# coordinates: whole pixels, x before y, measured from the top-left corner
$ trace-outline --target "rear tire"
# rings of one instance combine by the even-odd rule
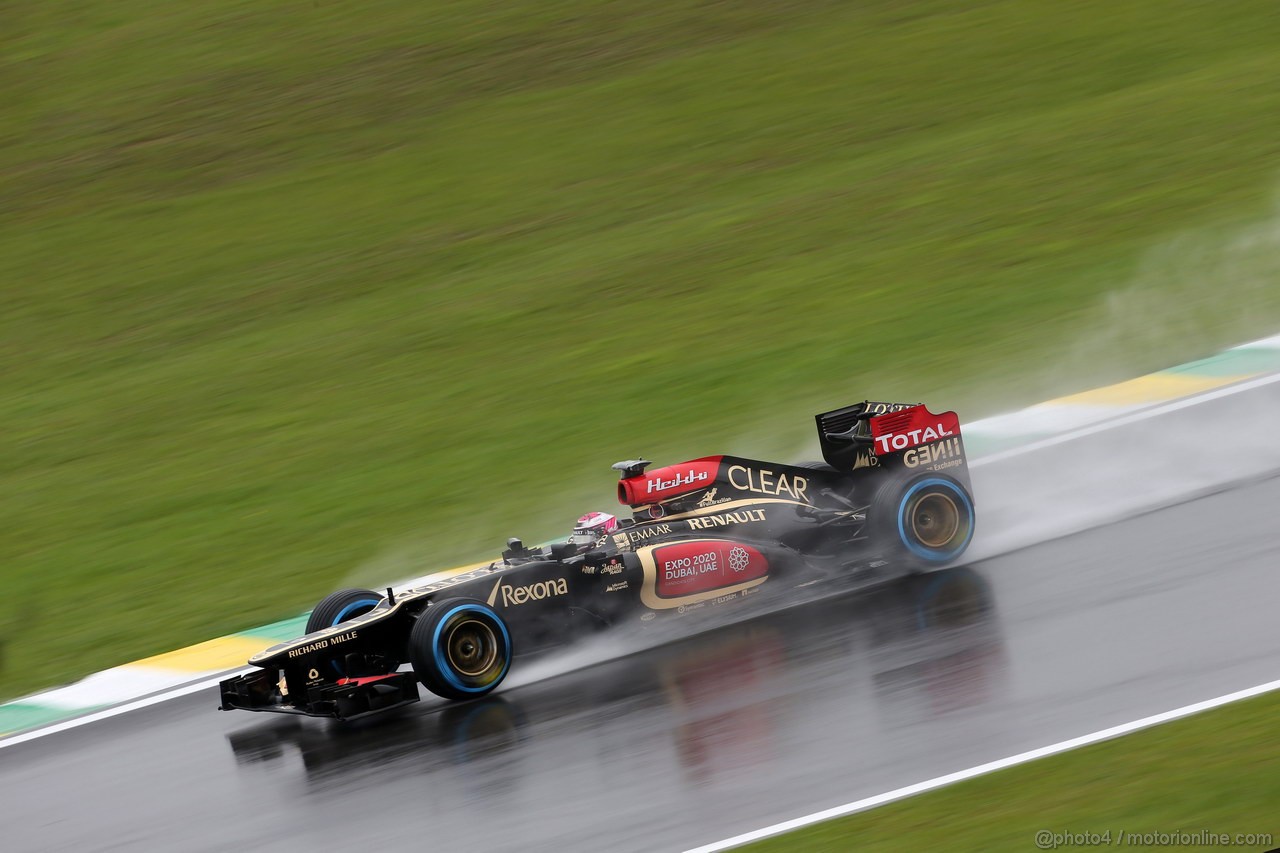
[[[966,550],[972,539],[975,523],[973,500],[962,484],[946,476],[931,474],[907,481],[886,483],[874,496],[870,513],[876,528],[875,534],[878,541],[890,543],[889,550],[895,555],[917,566],[938,566],[956,559]]]
[[[508,672],[512,655],[512,640],[505,622],[489,605],[476,599],[455,598],[433,603],[419,616],[410,634],[409,649],[415,673],[427,689],[447,699],[462,700],[483,696],[496,689]]]

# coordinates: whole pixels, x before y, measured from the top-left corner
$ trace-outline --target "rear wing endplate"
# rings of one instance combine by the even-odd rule
[[[878,466],[887,457],[950,438],[960,438],[959,420],[953,411],[934,415],[923,404],[863,401],[843,408],[816,415],[818,435],[823,457],[832,467],[842,471]]]

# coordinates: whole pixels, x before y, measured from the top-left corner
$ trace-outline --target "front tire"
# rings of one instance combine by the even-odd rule
[[[969,546],[974,532],[975,516],[972,498],[962,485],[949,477],[938,475],[928,475],[903,483],[888,483],[876,494],[871,507],[871,515],[877,526],[877,539],[891,543],[890,550],[895,554],[918,566],[938,566],[958,558]]]
[[[383,599],[379,594],[367,589],[349,588],[332,593],[316,605],[308,619],[305,633],[310,633],[334,626],[369,612]]]
[[[503,619],[487,604],[476,599],[454,598],[431,604],[418,618],[410,634],[409,649],[415,673],[427,689],[447,699],[462,700],[483,696],[496,689],[508,672],[512,655],[512,643],[510,633]]]
[[[308,618],[305,633],[309,634],[347,622],[371,611],[381,602],[382,598],[379,594],[370,590],[358,588],[348,588],[333,593],[321,600],[313,610]],[[344,661],[332,658],[329,663],[333,674],[340,678],[349,674]],[[398,661],[391,659],[383,659],[379,668],[389,672],[394,671],[398,665]]]

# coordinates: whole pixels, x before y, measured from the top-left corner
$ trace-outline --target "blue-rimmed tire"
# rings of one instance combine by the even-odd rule
[[[317,604],[308,618],[305,632],[310,633],[339,625],[371,611],[381,602],[383,597],[369,589],[349,588],[332,593]],[[330,663],[330,677],[341,677],[348,674],[343,660],[333,659]],[[378,670],[394,671],[399,662],[388,659],[379,661]]]
[[[382,598],[378,593],[365,589],[349,588],[332,593],[316,605],[308,619],[305,633],[310,633],[334,626],[369,612],[375,608]]]
[[[453,598],[431,604],[418,618],[410,634],[409,649],[415,673],[423,685],[432,692],[449,699],[462,700],[483,696],[496,689],[508,672],[512,655],[512,640],[505,621],[487,604],[475,599]]]
[[[973,501],[967,490],[957,481],[943,475],[927,475],[902,483],[888,483],[876,495],[871,506],[871,517],[875,519],[877,537],[889,543],[888,549],[896,555],[918,566],[938,566],[955,560],[967,549],[973,537],[975,518]]]

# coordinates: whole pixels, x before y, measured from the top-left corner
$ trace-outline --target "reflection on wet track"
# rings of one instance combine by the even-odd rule
[[[499,850],[679,850],[1273,679],[1280,638],[1272,628],[1278,551],[1270,536],[1280,483],[1272,478],[956,570],[787,610],[604,662],[506,686],[492,698],[456,706],[426,700],[389,718],[350,725],[218,711],[213,690],[0,751],[0,799],[7,817],[6,850],[307,850],[331,848],[337,839],[358,839],[362,847]]]
[[[771,614],[634,655],[547,683],[465,704],[444,706],[436,714],[405,714],[395,719],[359,725],[326,725],[294,718],[247,727],[227,736],[241,766],[282,761],[296,751],[309,785],[341,787],[360,766],[386,774],[430,772],[437,764],[405,749],[410,745],[463,768],[491,756],[501,755],[499,773],[484,781],[491,794],[513,785],[522,776],[521,749],[541,728],[590,708],[598,723],[584,729],[583,737],[602,737],[602,752],[617,736],[601,723],[616,720],[626,727],[632,714],[643,713],[670,736],[668,747],[689,782],[700,782],[775,758],[787,702],[812,662],[844,659],[860,653],[869,664],[872,690],[886,706],[922,706],[937,714],[989,699],[999,670],[1000,647],[990,588],[976,571],[963,568],[897,582],[871,592]]]

